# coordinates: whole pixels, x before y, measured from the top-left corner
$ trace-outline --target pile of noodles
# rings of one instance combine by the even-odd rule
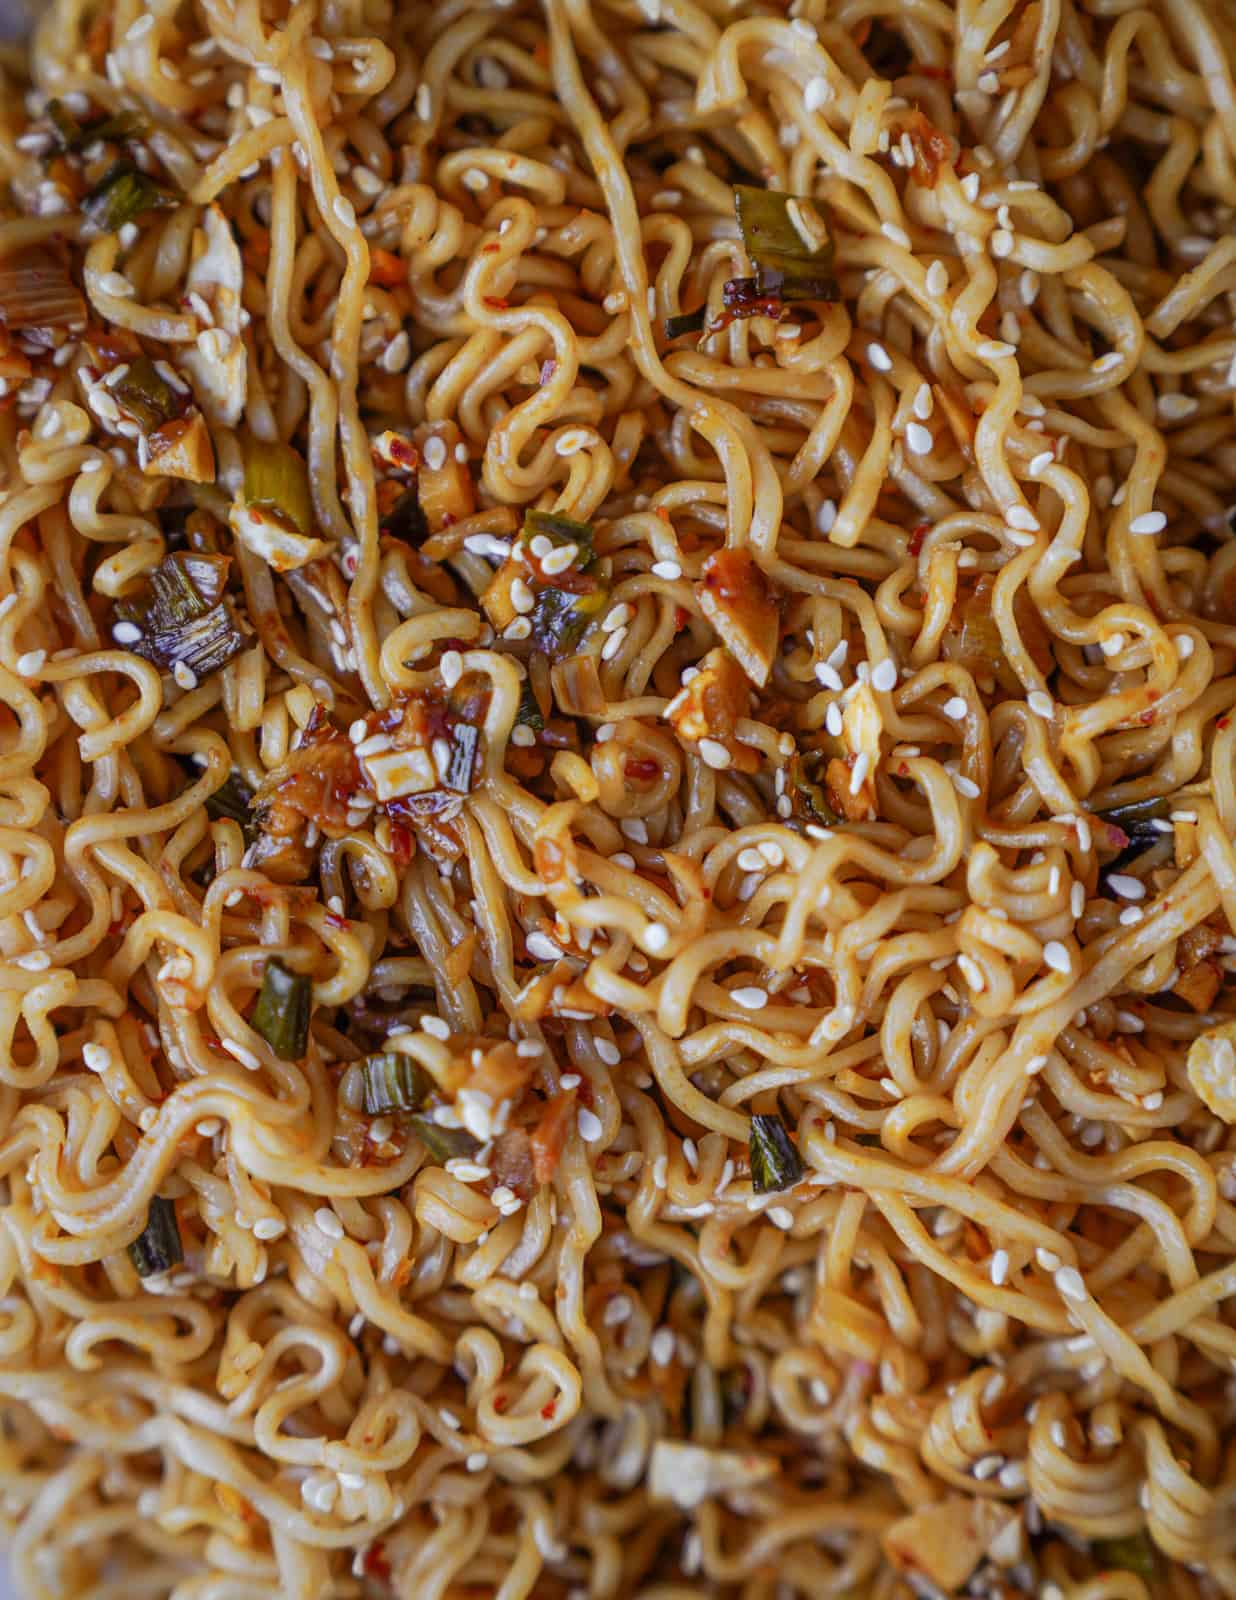
[[[99,338],[119,330],[186,378],[210,321],[189,283],[209,216],[241,251],[239,416],[210,424],[213,479],[153,479],[86,401],[85,342],[10,329],[0,352],[0,1500],[20,1590],[43,1600],[344,1600],[358,1595],[556,1600],[900,1600],[943,1593],[1070,1600],[1235,1596],[1236,1058],[1222,1029],[1236,1010],[1236,541],[1236,22],[1228,0],[794,0],[114,0],[53,0],[0,83],[0,258],[59,251]],[[267,875],[258,825],[206,804],[236,772],[253,788],[303,746],[463,677],[485,689],[475,780],[428,822],[366,803],[305,836],[303,873]],[[500,1184],[490,1149],[448,1169],[399,1115],[368,1128],[348,1068],[379,1046],[431,1070],[504,1042],[527,1045],[504,1125],[531,1134],[560,1118],[545,1178]],[[531,509],[589,523],[610,606],[574,646],[588,705],[520,711],[548,674],[523,628],[495,628],[479,602]],[[200,679],[131,650],[116,617],[190,528],[209,527],[246,649]],[[736,183],[811,200],[835,247],[836,294],[726,319],[726,286],[752,272],[735,217]],[[138,113],[138,167],[175,198],[111,232],[84,214],[75,157],[54,159],[48,97],[88,115]],[[684,726],[678,696],[727,637],[704,591],[723,549],[776,630],[767,673],[744,671],[729,746]],[[232,534],[240,448],[284,442],[308,462],[316,564],[284,573]],[[467,506],[416,537],[384,528],[382,433],[455,471]],[[313,980],[308,1049],[285,1060],[251,1024],[269,960]],[[749,1165],[752,1114],[780,1118],[804,1175],[760,1193]],[[133,1253],[157,1199],[173,1207],[184,1260],[143,1278]],[[802,761],[842,739],[837,820],[802,805]],[[706,326],[669,339],[665,319],[704,307]]]

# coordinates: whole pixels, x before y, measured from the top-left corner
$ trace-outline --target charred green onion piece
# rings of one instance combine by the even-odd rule
[[[281,518],[302,535],[312,535],[314,517],[308,471],[305,461],[295,449],[285,443],[262,441],[250,437],[245,448],[244,498],[249,505],[256,506]]]
[[[47,115],[59,135],[61,153],[76,151],[98,141],[121,142],[142,136],[146,130],[146,123],[139,113],[131,110],[124,110],[82,125],[62,100],[54,99],[47,104]]]
[[[174,1205],[172,1201],[156,1195],[151,1200],[146,1224],[141,1233],[128,1247],[128,1253],[139,1275],[144,1278],[165,1272],[183,1260],[183,1247],[179,1232]]]
[[[100,232],[115,232],[140,215],[151,210],[171,208],[181,204],[181,196],[153,179],[128,161],[116,162],[82,201],[82,210]]]
[[[544,719],[530,681],[525,679],[522,685],[518,710],[516,719],[517,723],[527,726],[538,733],[544,730]]]
[[[672,341],[685,334],[702,332],[706,324],[707,306],[702,306],[693,312],[680,314],[665,318],[664,328],[666,339]]]
[[[805,1170],[802,1160],[780,1116],[776,1114],[752,1114],[749,1141],[749,1154],[753,1191],[759,1195],[789,1189],[802,1177]]]
[[[418,489],[414,486],[404,492],[382,519],[380,531],[386,536],[400,539],[407,543],[417,546],[429,537],[430,531],[427,519],[420,504]]]
[[[776,191],[740,185],[735,187],[735,209],[744,244],[755,269],[755,286],[759,296],[778,295],[783,300],[838,300],[839,288],[834,270],[834,248],[824,222],[810,200]]]
[[[119,627],[114,636],[129,649],[170,670],[183,664],[197,679],[221,667],[246,646],[224,594],[229,559],[181,550],[165,557],[138,596],[119,600],[114,609]],[[134,640],[128,629],[138,630]]]
[[[479,729],[469,724],[457,724],[452,731],[451,754],[444,786],[454,792],[465,794],[471,792],[476,753],[479,741]]]
[[[1129,1536],[1095,1542],[1094,1548],[1097,1558],[1106,1566],[1130,1572],[1144,1579],[1153,1581],[1157,1575],[1157,1564],[1154,1548],[1149,1538],[1143,1531]]]
[[[110,388],[113,396],[122,409],[135,419],[147,433],[173,419],[182,409],[172,389],[159,373],[150,359],[143,355],[129,363],[123,377]]]
[[[416,1113],[409,1120],[419,1138],[435,1161],[441,1164],[450,1159],[461,1157],[466,1158],[474,1155],[480,1147],[479,1142],[466,1129],[446,1127],[435,1122],[431,1114]]]
[[[214,820],[225,819],[233,820],[248,828],[253,822],[250,810],[254,794],[253,790],[237,772],[233,771],[221,786],[208,797],[205,803],[208,815]]]
[[[434,1084],[428,1073],[409,1057],[390,1052],[368,1056],[360,1064],[363,1084],[364,1110],[369,1115],[399,1114],[419,1111],[427,1104],[434,1090]]]
[[[579,552],[573,564],[574,568],[583,572],[594,557],[593,526],[557,514],[529,509],[526,514],[520,538],[527,545],[537,536],[545,536],[557,548],[573,543]]]
[[[261,990],[250,1020],[251,1025],[268,1043],[280,1059],[292,1061],[303,1059],[307,1049],[311,1006],[312,985],[309,978],[291,971],[273,957],[266,962]]]
[[[531,616],[532,628],[532,641],[535,647],[555,658],[571,653],[588,625],[608,608],[609,588],[603,586],[581,596],[554,588],[541,588],[536,593],[536,602]]]

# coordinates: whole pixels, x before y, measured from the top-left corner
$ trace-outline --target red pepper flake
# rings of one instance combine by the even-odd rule
[[[659,762],[651,758],[638,758],[626,761],[624,769],[625,776],[631,780],[649,782],[660,774]]]
[[[920,553],[926,534],[930,531],[932,524],[928,521],[921,521],[912,528],[908,545],[908,553],[916,558]]]
[[[1227,715],[1217,720],[1216,726],[1218,730],[1225,730],[1229,725],[1230,719]]]
[[[678,605],[675,607],[674,624],[674,629],[675,633],[680,632],[686,625],[689,618],[689,613],[685,607]]]
[[[389,1582],[392,1574],[390,1564],[386,1557],[384,1545],[379,1541],[375,1541],[367,1550],[363,1559],[364,1570],[368,1575],[376,1578],[383,1582]]]
[[[482,303],[493,309],[500,310],[504,310],[509,309],[509,302],[506,298],[491,296],[482,296]]]
[[[390,833],[391,853],[397,865],[401,868],[407,868],[415,851],[415,844],[413,834],[403,823],[391,820]]]
[[[499,250],[499,246],[496,241],[491,241],[482,246],[482,253],[495,253]]]
[[[544,1405],[541,1409],[541,1413],[542,1418],[548,1421],[553,1420],[556,1410],[556,1400],[551,1400]]]
[[[932,80],[944,82],[950,82],[953,78],[953,70],[947,66],[937,66],[920,64],[914,69],[918,74]]]
[[[504,1395],[499,1394],[494,1396],[492,1404],[495,1412],[500,1415],[504,1414],[507,1410],[509,1406],[509,1399]]]
[[[325,922],[332,927],[341,930],[347,930],[350,924],[348,919],[332,911],[327,911],[324,916]]]

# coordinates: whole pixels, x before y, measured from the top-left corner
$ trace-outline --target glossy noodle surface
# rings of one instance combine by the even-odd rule
[[[0,54],[0,1498],[20,1592],[37,1600],[939,1600],[1207,1600],[1236,1595],[1236,539],[1236,13],[1231,0],[794,0],[443,0],[55,1],[27,47]]]

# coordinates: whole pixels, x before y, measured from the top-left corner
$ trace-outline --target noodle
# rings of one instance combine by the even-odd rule
[[[0,1497],[18,1588],[36,1600],[430,1600],[842,1599],[1209,1600],[1236,1591],[1236,762],[1236,17],[1228,0],[910,0],[895,7],[782,0],[50,0],[27,49],[0,54]]]

